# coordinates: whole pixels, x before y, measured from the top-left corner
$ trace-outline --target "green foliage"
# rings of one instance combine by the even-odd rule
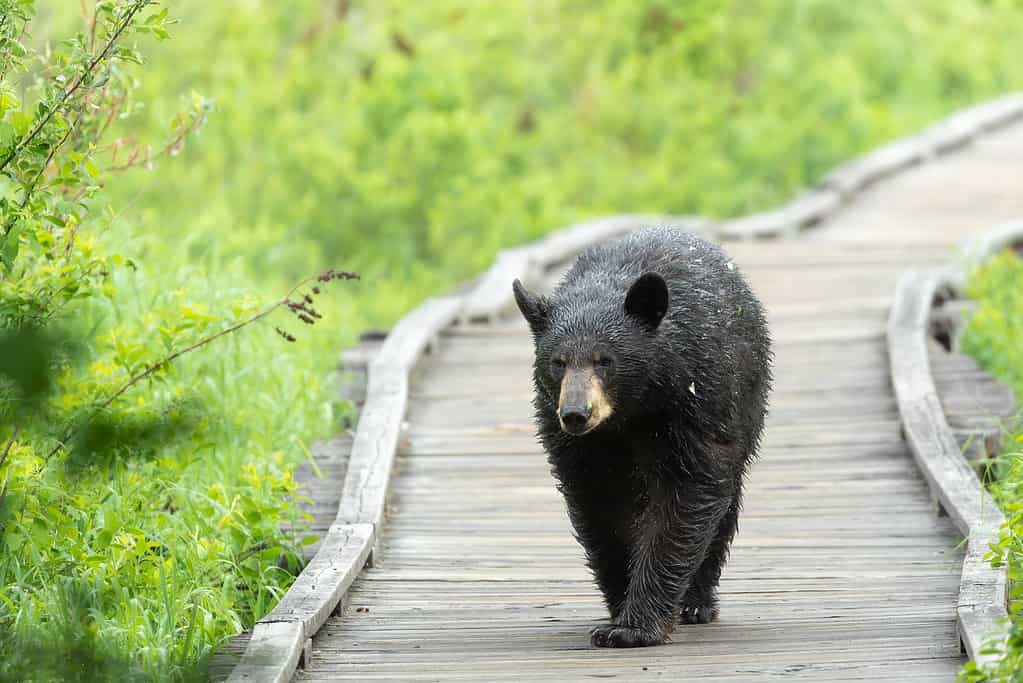
[[[961,347],[994,375],[1014,388],[1019,401],[1023,406],[1023,260],[1013,252],[1007,251],[989,260],[969,276],[966,294],[977,302],[977,310],[968,321],[961,339]],[[1007,517],[997,543],[992,545],[990,557],[993,566],[1006,566],[1009,583],[1010,613],[1012,622],[1007,643],[997,649],[1001,654],[998,662],[981,670],[971,663],[964,671],[962,679],[971,683],[1017,682],[1023,679],[1023,554],[1023,422],[1006,425],[1005,449],[992,462],[993,481],[989,488]]]
[[[273,332],[255,340],[227,334],[286,305],[286,299],[261,310],[230,266],[208,275],[178,258],[149,267],[113,252],[132,245],[114,227],[120,218],[101,191],[164,157],[175,156],[204,121],[211,102],[192,94],[163,131],[137,139],[117,132],[144,108],[136,95],[143,58],[135,43],[150,37],[167,38],[168,14],[151,0],[102,0],[90,5],[83,30],[60,43],[32,43],[35,3],[25,0],[0,0],[0,323],[0,680],[153,680],[198,678],[213,647],[266,613],[293,578],[304,521],[293,507],[299,493],[290,473],[307,448],[302,440],[328,435],[334,415],[325,378]],[[213,338],[215,354],[169,361]],[[250,393],[241,377],[264,390]],[[164,139],[155,153],[147,139]]]
[[[965,294],[976,302],[977,309],[968,322],[961,340],[963,350],[977,359],[980,364],[994,375],[1014,388],[1018,395],[1023,396],[1023,316],[1023,259],[1010,251],[1005,251],[989,260],[970,275]]]
[[[26,0],[0,0],[0,44],[2,48],[0,91],[0,266],[5,275],[0,281],[0,315],[7,326],[41,325],[72,300],[92,295],[109,265],[95,250],[92,236],[80,234],[81,224],[101,186],[95,146],[116,116],[132,111],[134,84],[126,66],[141,63],[141,54],[125,42],[140,31],[166,33],[166,11],[136,21],[152,1],[98,2],[89,29],[58,45],[45,58],[26,44],[34,3]]]
[[[291,579],[277,559],[295,555],[297,538],[280,532],[280,522],[294,519],[292,470],[307,454],[306,443],[337,428],[329,378],[338,349],[361,327],[388,325],[423,298],[465,280],[490,262],[496,250],[595,214],[644,211],[728,215],[768,207],[816,179],[836,162],[921,126],[961,105],[1021,86],[1023,7],[1014,1],[852,3],[839,0],[774,0],[586,2],[438,0],[174,2],[175,40],[160,44],[173,22],[159,7],[145,5],[107,60],[88,66],[137,0],[99,0],[96,22],[67,43],[48,39],[78,31],[80,2],[40,3],[30,32],[23,30],[37,5],[23,0],[0,0],[1,154],[18,153],[0,176],[0,312],[5,334],[41,328],[42,380],[8,378],[0,391],[0,487],[0,678],[113,678],[185,678],[197,675],[212,648],[265,612]],[[94,409],[166,356],[248,318],[300,276],[334,266],[361,271],[366,279],[347,296],[319,304],[328,319],[346,321],[333,335],[294,333],[299,343],[287,344],[267,328],[229,337],[154,372],[97,415]],[[21,142],[61,102],[30,144]],[[14,411],[31,415],[15,432]],[[72,97],[61,99],[79,76],[82,84]]]
[[[424,296],[463,280],[489,265],[497,249],[540,236],[574,221],[610,212],[670,212],[726,216],[774,206],[852,155],[921,127],[959,106],[1023,85],[1022,8],[1015,2],[843,2],[839,0],[731,0],[724,2],[529,0],[519,2],[356,0],[247,1],[243,11],[213,11],[200,0],[178,0],[182,24],[174,42],[154,52],[152,77],[144,85],[155,127],[176,103],[160,94],[194,88],[216,95],[218,112],[183,162],[161,176],[174,192],[150,190],[141,224],[146,234],[177,235],[182,222],[178,194],[196,199],[188,222],[193,256],[215,263],[227,255],[243,255],[261,272],[301,273],[338,261],[366,276],[354,309],[358,322],[386,325]]]

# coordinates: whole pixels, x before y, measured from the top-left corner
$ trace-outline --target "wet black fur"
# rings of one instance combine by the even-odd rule
[[[770,386],[770,341],[762,307],[726,254],[716,246],[693,235],[667,228],[650,228],[584,252],[550,297],[536,297],[515,282],[516,299],[533,332],[535,343],[535,406],[539,435],[567,505],[569,516],[610,612],[611,623],[593,628],[590,639],[597,646],[622,647],[654,645],[665,641],[676,623],[705,623],[717,617],[716,587],[737,525],[744,474],[759,444]],[[554,360],[564,355],[569,367],[593,364],[594,352],[611,359],[595,366],[614,407],[613,417],[590,433],[575,437],[562,430],[556,413],[563,366]]]

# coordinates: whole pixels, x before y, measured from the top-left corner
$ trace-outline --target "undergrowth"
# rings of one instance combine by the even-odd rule
[[[1019,405],[1023,406],[1023,259],[1011,251],[1005,251],[989,260],[969,275],[966,295],[977,303],[977,309],[968,319],[960,341],[963,351],[975,357],[982,366],[1014,389]],[[997,662],[982,669],[970,662],[964,671],[962,679],[970,683],[1023,682],[1023,421],[1017,419],[1005,426],[1004,448],[991,462],[992,481],[989,488],[1007,518],[998,542],[993,545],[989,556],[994,567],[1006,566],[1009,583],[1010,624],[1007,643],[990,649],[1001,654]]]

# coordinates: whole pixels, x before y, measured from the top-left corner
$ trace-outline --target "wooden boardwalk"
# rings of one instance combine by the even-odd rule
[[[343,613],[330,619],[313,640],[311,661],[295,677],[302,681],[365,680],[664,680],[951,681],[963,663],[954,622],[962,554],[958,534],[947,518],[936,517],[927,489],[899,435],[899,419],[890,386],[883,336],[895,280],[909,267],[947,264],[951,245],[997,222],[1023,216],[1023,125],[1017,125],[870,189],[803,239],[726,245],[768,308],[776,350],[776,385],[762,455],[752,470],[738,536],[722,580],[721,620],[709,625],[679,626],[670,645],[642,650],[591,649],[587,630],[607,617],[567,525],[564,509],[532,430],[529,381],[532,346],[525,325],[514,316],[491,324],[453,326],[443,333],[438,350],[424,358],[413,377],[385,528],[373,568],[365,569],[348,594]]]
[[[1006,129],[983,136],[967,147],[902,174],[893,176],[868,189],[828,222],[806,233],[806,238],[813,240],[866,241],[885,244],[895,243],[954,244],[967,237],[974,236],[996,224],[1023,219],[1023,125],[1017,124]]]

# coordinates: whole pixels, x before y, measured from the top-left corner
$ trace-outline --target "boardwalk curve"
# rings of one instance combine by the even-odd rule
[[[432,680],[493,679],[512,674],[560,680],[606,675],[631,679],[669,674],[733,681],[780,676],[814,680],[899,674],[898,681],[951,677],[961,664],[953,620],[960,557],[952,524],[930,515],[926,490],[898,438],[898,419],[884,361],[884,319],[895,281],[907,263],[937,265],[947,256],[943,244],[961,236],[945,231],[931,248],[901,244],[898,240],[851,243],[842,232],[833,243],[797,241],[729,245],[729,249],[767,304],[778,347],[778,384],[761,462],[754,469],[747,509],[723,586],[723,619],[718,624],[681,628],[673,645],[628,655],[589,650],[585,627],[601,618],[600,606],[531,432],[528,383],[531,348],[524,325],[500,317],[511,301],[508,281],[520,276],[549,287],[566,261],[585,246],[661,218],[619,217],[585,224],[499,256],[493,268],[465,295],[431,301],[400,322],[370,367],[368,401],[359,422],[339,513],[321,549],[280,605],[257,626],[232,680],[287,680],[303,658],[302,680],[401,678]],[[903,157],[891,151],[860,164],[846,187],[827,180],[841,199],[791,211],[769,229],[670,218],[705,233],[750,236],[778,235],[841,215],[870,181],[907,165]],[[986,105],[912,142],[936,154],[1023,113],[1023,97]],[[390,491],[395,510],[385,516],[385,498]],[[790,206],[809,206],[804,196]]]
[[[935,499],[967,541],[956,610],[960,637],[968,656],[981,664],[993,655],[982,650],[990,641],[1004,639],[1007,613],[1007,565],[995,569],[983,558],[999,537],[1005,518],[964,457],[945,415],[932,373],[928,338],[930,333],[932,309],[944,290],[953,289],[965,276],[959,267],[935,271],[909,271],[900,279],[889,319],[887,338],[892,377],[905,437]],[[981,262],[1002,249],[1023,244],[1023,222],[1016,222],[993,229],[964,248],[969,263]]]

